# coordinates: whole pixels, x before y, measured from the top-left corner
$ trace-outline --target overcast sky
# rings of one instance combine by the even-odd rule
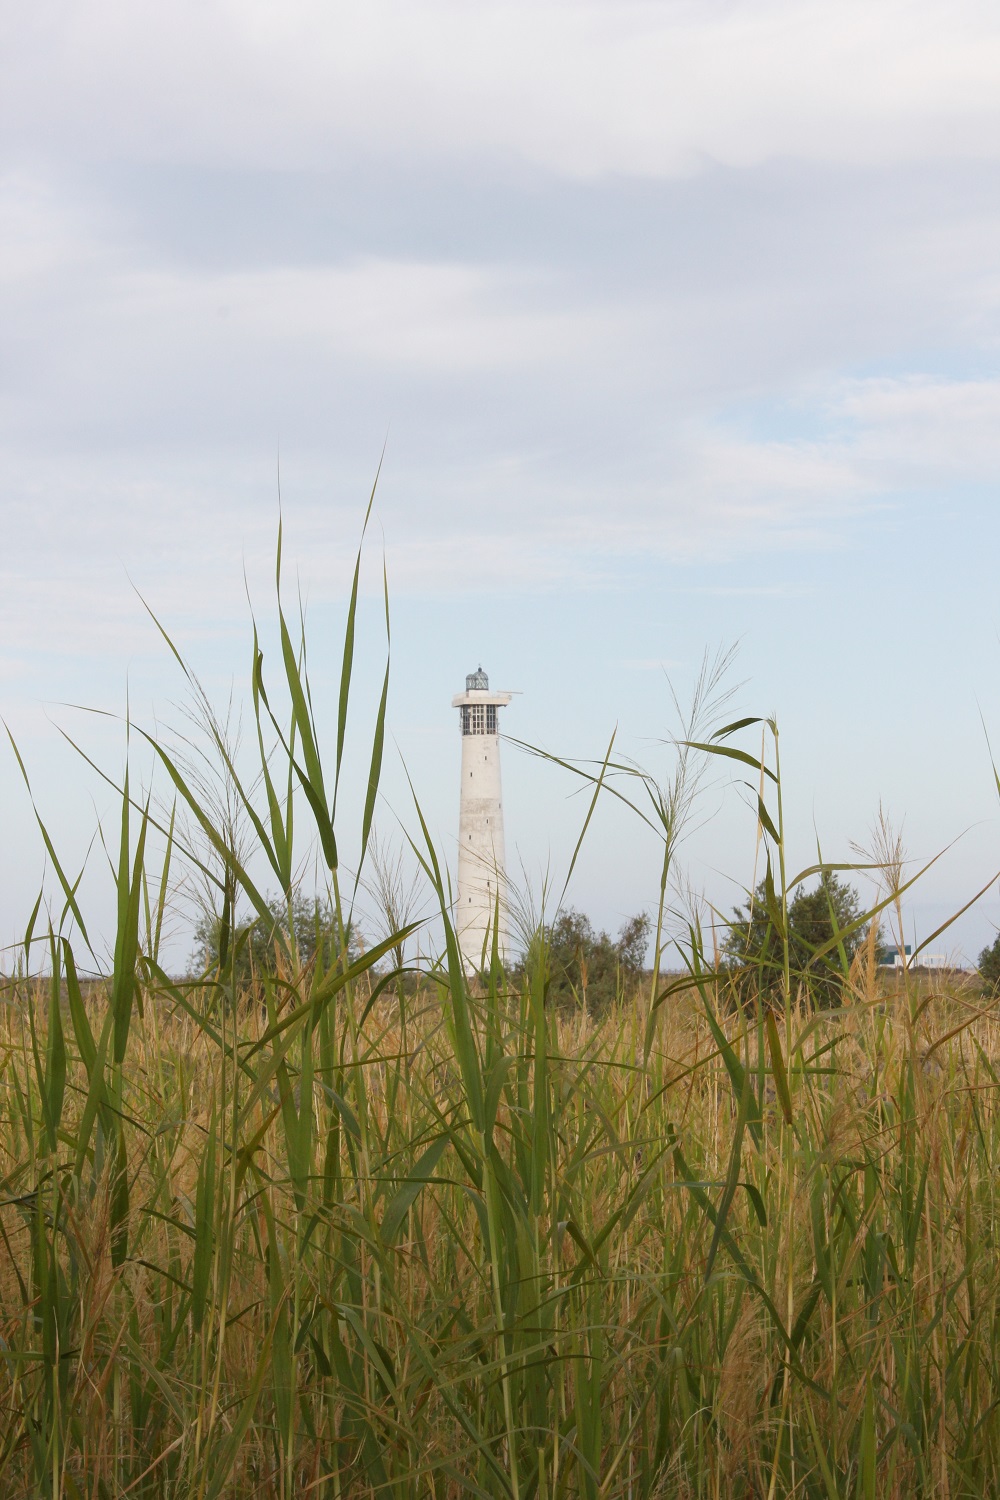
[[[183,690],[136,592],[149,601],[220,699],[248,675],[247,585],[262,619],[270,617],[279,451],[287,567],[305,595],[322,718],[333,693],[346,590],[365,502],[383,449],[360,669],[374,682],[381,648],[376,590],[385,546],[395,626],[388,803],[409,823],[403,756],[447,857],[454,851],[459,745],[449,698],[481,660],[496,685],[524,690],[505,713],[507,732],[564,754],[600,755],[616,723],[623,751],[665,770],[673,724],[665,672],[685,696],[704,649],[739,640],[738,707],[779,716],[794,857],[848,858],[884,804],[917,859],[961,836],[909,908],[919,938],[1000,868],[1000,819],[983,724],[1000,740],[1000,506],[1000,16],[995,5],[896,3],[379,3],[46,3],[0,10],[0,706],[24,753],[40,809],[72,864],[114,802],[58,736],[60,724],[113,771],[123,762],[121,729],[59,706],[68,702],[168,719]],[[563,776],[505,748],[508,854],[532,874],[565,868],[582,812]],[[655,899],[656,848],[611,809],[599,818],[569,898],[610,927]],[[686,854],[691,881],[725,906],[752,877],[754,820],[725,776],[711,787]],[[22,931],[42,878],[41,848],[13,756],[0,757],[0,937]],[[996,890],[940,944],[975,953],[1000,921]],[[111,914],[99,861],[86,889],[105,923]]]

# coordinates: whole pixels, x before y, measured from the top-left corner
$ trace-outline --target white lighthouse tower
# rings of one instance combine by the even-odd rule
[[[455,914],[456,933],[467,968],[477,970],[489,963],[499,893],[499,922],[498,941],[501,957],[506,957],[508,940],[506,905],[505,858],[497,711],[511,702],[511,692],[490,692],[487,674],[481,668],[466,677],[466,692],[454,697],[451,706],[459,708],[462,746],[457,895]]]

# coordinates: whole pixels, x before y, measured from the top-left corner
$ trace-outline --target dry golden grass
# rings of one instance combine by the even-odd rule
[[[273,1495],[525,1495],[991,1494],[996,1470],[1000,1280],[996,1251],[998,1017],[969,994],[909,990],[885,997],[860,970],[850,1003],[828,1016],[795,1008],[782,1026],[792,1120],[785,1122],[762,1022],[718,1009],[732,1060],[750,1065],[739,1094],[704,1006],[716,990],[681,992],[662,1009],[645,1063],[641,1003],[599,1018],[539,1015],[525,995],[467,996],[485,1093],[495,1099],[490,1137],[476,1128],[451,1036],[448,998],[433,988],[408,996],[404,1052],[398,999],[384,994],[367,1012],[357,991],[324,1009],[312,1036],[301,1019],[278,1067],[259,1004],[224,1005],[212,991],[148,986],[132,1023],[121,1101],[129,1180],[126,1253],[114,1265],[114,1177],[101,1163],[100,1123],[75,1169],[88,1079],[71,1046],[56,1149],[45,1138],[46,998],[37,985],[13,986],[0,1016],[4,1086],[0,1157],[5,1185],[1,1273],[4,1494]],[[403,1206],[396,1196],[425,1151],[438,1144],[434,1160]],[[107,996],[97,991],[85,1004],[93,1034],[100,1037]],[[269,1066],[233,1072],[234,1049]]]

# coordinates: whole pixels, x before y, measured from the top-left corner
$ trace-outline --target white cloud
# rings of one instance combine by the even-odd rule
[[[0,310],[6,351],[0,379],[0,457],[7,550],[0,613],[8,649],[108,650],[133,616],[126,569],[152,594],[158,578],[189,630],[216,630],[243,612],[241,569],[266,588],[275,519],[274,461],[281,438],[289,518],[316,598],[337,592],[384,434],[391,433],[380,502],[396,590],[448,591],[467,578],[538,592],[619,582],[638,561],[693,562],[844,545],[860,516],[951,485],[990,483],[1000,460],[998,383],[916,375],[858,380],[844,370],[924,367],[911,351],[958,335],[971,350],[996,339],[996,208],[988,191],[910,199],[907,175],[870,176],[878,163],[996,155],[1000,134],[1000,26],[991,7],[917,4],[441,4],[119,4],[104,0],[82,10],[46,1],[6,21],[0,118],[11,166],[0,184]],[[386,241],[373,248],[355,228],[361,188],[326,184],[337,249],[311,241],[309,225],[260,256],[244,254],[224,206],[202,205],[223,227],[218,255],[194,254],[134,216],[135,182],[111,191],[67,165],[82,158],[322,168],[382,151],[403,165],[422,153],[466,161],[455,179],[442,167],[422,226],[445,224],[432,248],[414,232],[419,181]],[[676,177],[710,158],[744,167],[776,155],[865,166],[860,174],[707,174],[701,199],[661,183],[647,218],[615,220],[623,201],[591,181],[560,218],[552,178],[518,177],[520,198],[497,192],[510,154],[581,180],[607,171]],[[454,243],[453,224],[489,203],[522,237],[494,246],[489,220],[474,248]],[[253,228],[274,209],[264,190],[248,211]],[[821,201],[829,183],[843,196],[833,211]],[[536,239],[532,213],[552,215]]]
[[[872,473],[874,483],[913,484],[920,488],[953,484],[1000,484],[1000,379],[943,379],[916,375],[897,379],[877,378],[848,386],[834,410],[856,428],[859,458]]]
[[[11,171],[0,177],[0,221],[4,227],[0,239],[0,285],[43,283],[55,273],[69,265],[78,265],[85,255],[84,240],[65,204],[59,203],[42,176],[24,171]]]
[[[822,162],[890,162],[962,155],[995,157],[1000,149],[1000,27],[995,7],[972,0],[950,5],[906,0],[741,4],[606,0],[596,3],[435,0],[353,0],[332,6],[319,0],[276,2],[103,0],[81,7],[66,0],[42,0],[5,20],[2,126],[8,141],[30,139],[100,156],[295,167],[327,165],[347,150],[511,153],[570,176],[614,172],[659,175],[690,171],[704,158],[742,166],[785,154]]]
[[[610,493],[605,479],[540,471],[528,458],[490,468],[470,460],[431,470],[391,451],[378,500],[393,594],[443,597],[467,592],[542,591],[618,586],[639,562],[671,564],[754,556],[780,548],[827,548],[843,539],[851,517],[878,496],[878,486],[848,442],[755,442],[704,423],[663,452],[659,479],[632,479]],[[183,639],[244,620],[243,569],[255,600],[268,608],[277,512],[271,474],[254,474],[248,463],[183,472],[169,454],[145,451],[99,469],[79,457],[35,463],[21,473],[22,504],[7,507],[8,560],[0,572],[0,625],[9,657],[36,650],[79,653],[156,649],[129,579],[168,617]],[[288,556],[314,602],[339,597],[345,586],[361,513],[361,486],[350,505],[312,498],[325,487],[324,455],[295,455],[299,483],[287,486]],[[380,571],[371,569],[371,590],[381,588]]]
[[[344,267],[285,267],[273,270],[206,275],[141,272],[118,286],[119,316],[126,324],[140,320],[193,337],[221,316],[249,352],[277,344],[310,347],[327,357],[356,356],[385,368],[413,368],[425,373],[494,370],[529,365],[536,369],[585,354],[613,321],[599,309],[546,310],[537,277],[515,276],[499,267],[363,259]],[[526,290],[534,307],[523,306]]]

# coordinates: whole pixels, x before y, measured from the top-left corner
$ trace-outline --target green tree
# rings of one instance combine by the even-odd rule
[[[803,985],[816,1004],[826,1006],[838,1003],[849,964],[867,937],[868,925],[860,922],[863,912],[856,890],[832,871],[824,870],[812,891],[800,886],[788,906],[788,928],[790,971],[793,989]],[[757,995],[770,998],[780,991],[783,980],[784,950],[780,928],[781,918],[779,903],[773,894],[769,903],[766,882],[761,881],[749,902],[735,909],[723,950],[724,966],[733,979],[743,1002]],[[818,951],[833,943],[825,954]]]
[[[596,931],[588,918],[578,911],[567,909],[559,914],[555,922],[543,930],[548,962],[547,996],[551,1003],[565,1006],[582,1004],[597,1013],[607,1008],[633,986],[643,971],[649,939],[650,919],[642,913],[623,923],[616,940],[603,931]]]
[[[328,969],[340,955],[341,943],[335,911],[328,900],[295,892],[291,899],[291,912],[287,900],[273,897],[268,900],[269,920],[261,916],[239,924],[231,940],[235,981],[238,989],[247,989],[263,974],[273,975],[279,968],[280,934],[293,938],[300,964],[305,968],[319,960],[322,968]],[[222,926],[221,917],[215,913],[205,913],[195,927],[196,947],[191,967],[203,971],[218,967]],[[346,932],[348,957],[353,962],[362,952],[356,928],[349,924]]]
[[[978,969],[986,991],[991,994],[995,994],[1000,988],[1000,932],[993,943],[981,951],[978,961]]]

